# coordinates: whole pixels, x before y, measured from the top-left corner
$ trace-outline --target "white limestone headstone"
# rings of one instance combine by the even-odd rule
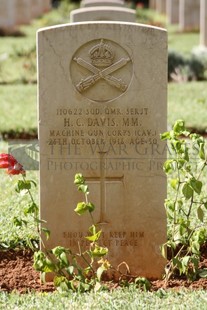
[[[179,27],[181,31],[187,31],[197,29],[199,29],[200,25],[200,0],[179,0]]]
[[[156,8],[156,0],[149,0],[149,8],[155,10]]]
[[[156,0],[156,11],[162,14],[166,14],[166,0]]]
[[[117,7],[112,7],[100,6],[98,7],[90,7],[82,8],[71,11],[70,16],[70,22],[93,21],[121,21],[132,22],[136,22],[136,11],[132,9]]]
[[[83,22],[45,28],[38,32],[39,136],[40,150],[40,202],[41,218],[47,221],[47,226],[52,235],[45,243],[48,249],[59,245],[78,250],[78,241],[83,249],[88,241],[84,238],[91,224],[90,215],[80,217],[74,213],[74,208],[84,198],[74,185],[74,175],[81,172],[86,179],[90,189],[90,201],[97,206],[93,217],[103,231],[101,243],[109,248],[109,260],[114,267],[126,261],[132,274],[153,278],[160,278],[163,272],[165,261],[161,255],[160,247],[166,240],[166,216],[164,206],[166,195],[166,178],[163,173],[162,164],[166,157],[166,144],[160,141],[159,134],[166,131],[167,111],[167,35],[164,29],[131,23],[109,22]]]
[[[201,0],[200,15],[200,44],[203,46],[207,47],[207,1],[205,0]]]
[[[81,7],[85,7],[102,6],[124,6],[124,0],[82,0],[80,4]]]
[[[51,10],[52,8],[51,0],[43,0],[42,6],[43,8],[43,12],[47,12]]]
[[[0,0],[0,28],[5,29],[12,29],[15,27],[16,23],[15,12],[15,8],[12,0]]]
[[[178,24],[179,20],[179,0],[165,0],[167,1],[166,4],[166,9],[168,21],[171,24]]]
[[[30,23],[32,18],[31,11],[31,4],[32,0],[14,0],[15,11],[16,19],[16,23],[19,25],[24,24],[28,24]]]
[[[44,0],[33,0],[31,3],[31,14],[33,18],[37,18],[41,16],[42,15],[44,10],[43,9],[43,3],[42,1]]]

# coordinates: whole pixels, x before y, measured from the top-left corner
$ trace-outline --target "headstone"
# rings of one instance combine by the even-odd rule
[[[197,29],[199,29],[200,24],[200,0],[179,0],[179,27],[181,31]]]
[[[91,224],[90,215],[80,217],[73,211],[77,204],[84,199],[74,184],[75,173],[82,173],[90,189],[90,201],[97,206],[93,217],[103,231],[101,243],[109,248],[109,260],[114,267],[126,261],[132,274],[153,278],[161,277],[165,262],[160,253],[160,245],[166,241],[166,218],[163,201],[166,197],[166,179],[163,173],[162,165],[166,155],[166,145],[160,141],[159,134],[166,130],[167,74],[167,35],[164,29],[131,23],[105,22],[83,22],[41,29],[38,33],[39,130],[40,152],[40,200],[41,218],[47,221],[47,226],[51,233],[49,240],[45,242],[48,249],[59,245],[72,248],[73,251],[78,250],[78,241],[83,250],[87,242],[84,238]]]
[[[41,16],[43,13],[43,4],[42,0],[35,0],[35,1],[33,0],[31,3],[31,13],[33,18],[37,18]]]
[[[43,5],[43,12],[47,12],[51,10],[52,7],[51,0],[43,0],[42,7]]]
[[[155,10],[156,8],[156,0],[149,0],[149,8]]]
[[[167,11],[168,22],[171,24],[178,24],[179,22],[179,0],[167,0],[166,5],[166,13]]]
[[[16,24],[15,13],[15,9],[12,0],[1,0],[0,3],[0,28],[5,29],[12,29],[14,28]]]
[[[206,0],[201,0],[200,15],[200,44],[207,47],[207,4]]]
[[[24,24],[28,24],[30,23],[32,18],[31,13],[31,0],[15,0],[14,3],[15,7],[16,23],[19,25]]]
[[[166,0],[156,0],[156,11],[160,13],[161,14],[166,14]]]
[[[132,9],[123,8],[115,7],[88,7],[86,8],[82,8],[71,11],[70,18],[70,22],[92,21],[121,21],[132,22],[136,22],[136,11]]]
[[[124,0],[102,0],[104,1],[100,0],[82,0],[80,4],[81,7],[85,7],[102,6],[124,6]]]

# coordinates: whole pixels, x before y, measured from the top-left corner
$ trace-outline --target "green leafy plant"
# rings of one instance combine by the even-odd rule
[[[43,282],[47,273],[52,273],[54,278],[54,283],[56,287],[63,291],[70,291],[85,292],[94,289],[95,291],[105,289],[110,286],[105,286],[102,277],[105,272],[104,280],[115,280],[119,286],[128,286],[134,282],[138,288],[146,291],[150,289],[150,282],[144,278],[137,278],[131,274],[128,265],[124,262],[120,263],[115,270],[107,260],[108,248],[99,245],[102,232],[94,221],[93,214],[95,208],[94,204],[89,201],[89,189],[82,174],[76,174],[74,182],[78,189],[84,196],[84,200],[78,203],[74,211],[79,216],[89,213],[92,225],[89,228],[88,233],[85,237],[89,244],[87,248],[83,250],[77,241],[78,252],[72,251],[71,249],[60,246],[50,249],[47,248],[42,237],[42,232],[46,237],[46,241],[50,236],[50,232],[47,228],[43,227],[44,221],[39,219],[39,209],[33,197],[32,192],[33,187],[36,187],[36,183],[32,180],[26,179],[26,173],[22,165],[10,154],[0,154],[0,168],[7,169],[8,175],[21,175],[22,179],[17,180],[16,187],[16,192],[22,196],[29,195],[29,203],[23,208],[24,217],[19,216],[15,216],[12,223],[19,228],[28,225],[27,215],[32,217],[34,222],[39,240],[30,240],[27,244],[34,252],[34,268],[41,273]],[[40,243],[42,250],[39,250]]]
[[[166,257],[166,247],[170,256],[170,260],[166,268],[166,282],[179,271],[180,275],[186,275],[189,279],[194,280],[199,273],[200,252],[202,244],[206,241],[207,233],[205,220],[205,214],[207,207],[207,198],[203,184],[202,179],[204,175],[204,171],[207,165],[205,149],[205,142],[204,138],[197,134],[191,134],[185,127],[184,121],[179,120],[175,122],[172,130],[162,134],[160,139],[169,141],[169,150],[172,156],[164,164],[164,169],[169,178],[169,183],[173,193],[172,197],[168,197],[165,203],[168,221],[168,241],[163,245],[162,250],[164,256]]]
[[[36,203],[32,193],[32,188],[37,186],[36,182],[26,178],[26,172],[21,164],[10,154],[6,154],[2,153],[4,154],[0,154],[0,168],[6,169],[7,174],[11,176],[16,175],[20,175],[23,177],[16,181],[15,191],[22,196],[29,195],[29,202],[25,206],[23,210],[24,216],[14,216],[13,223],[16,227],[20,228],[24,226],[28,227],[30,224],[29,217],[32,217],[32,221],[35,225],[37,234],[40,238],[40,228],[39,224],[45,221],[40,221],[39,216],[39,209]],[[39,247],[39,240],[28,237],[26,241],[21,242],[25,247],[25,245],[33,250],[37,250]],[[48,236],[50,232],[45,228],[41,228]],[[7,248],[9,244],[4,244],[2,248]],[[34,227],[32,227],[33,232]]]
[[[89,229],[88,235],[85,238],[90,242],[89,248],[83,251],[78,243],[79,253],[73,253],[71,249],[67,249],[63,247],[59,246],[56,247],[51,250],[44,249],[44,251],[39,251],[34,254],[34,268],[42,273],[42,277],[44,278],[45,274],[49,272],[54,272],[54,285],[64,291],[71,290],[81,292],[87,291],[95,287],[101,287],[100,283],[103,272],[109,269],[110,265],[106,257],[108,249],[99,245],[99,240],[102,232],[94,222],[93,213],[95,207],[88,199],[89,192],[88,185],[86,185],[85,180],[81,174],[76,174],[74,183],[77,185],[78,190],[84,194],[85,200],[78,203],[74,211],[80,216],[84,215],[86,213],[90,214],[92,225]]]

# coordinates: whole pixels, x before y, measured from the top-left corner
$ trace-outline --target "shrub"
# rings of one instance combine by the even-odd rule
[[[174,51],[169,51],[168,56],[168,80],[171,81],[175,81],[180,82],[184,81],[203,80],[205,79],[205,67],[203,62],[198,58],[193,55],[189,58],[187,58],[178,53]]]

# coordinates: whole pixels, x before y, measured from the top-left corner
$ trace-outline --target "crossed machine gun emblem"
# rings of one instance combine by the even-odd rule
[[[89,71],[90,72],[94,75],[90,75],[84,79],[80,79],[82,80],[76,85],[76,87],[79,92],[83,92],[90,87],[95,84],[98,80],[103,79],[110,85],[111,85],[119,89],[120,91],[125,92],[128,86],[122,79],[117,78],[111,74],[121,68],[125,66],[130,60],[130,58],[122,58],[116,62],[112,64],[112,59],[114,57],[111,57],[110,61],[106,62],[107,58],[106,49],[103,48],[103,43],[102,40],[98,51],[98,53],[96,50],[96,56],[95,56],[97,60],[102,60],[102,62],[93,62],[98,64],[94,65],[90,63],[79,57],[72,59],[75,61],[81,66]],[[107,67],[101,70],[99,67]],[[111,65],[107,66],[109,65],[111,61]],[[110,55],[107,57],[110,58]]]

